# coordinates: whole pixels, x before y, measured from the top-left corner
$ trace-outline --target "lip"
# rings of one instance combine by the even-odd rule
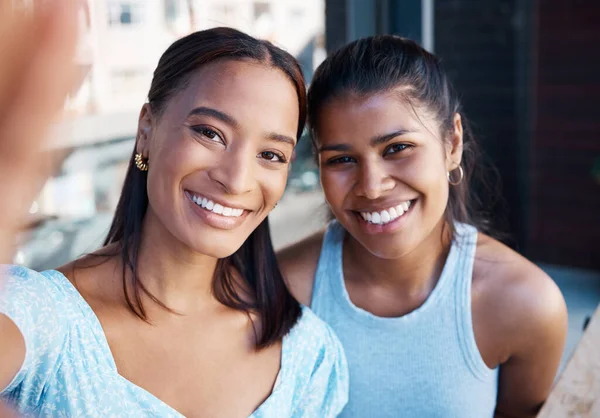
[[[384,233],[389,233],[394,232],[401,228],[407,221],[412,212],[414,207],[419,203],[419,199],[411,199],[411,204],[409,209],[403,215],[384,225],[378,224],[373,224],[363,219],[359,212],[368,212],[379,211],[395,206],[391,203],[390,206],[385,206],[380,209],[371,209],[380,205],[370,207],[368,210],[364,210],[358,211],[352,210],[352,215],[356,218],[359,225],[364,232],[370,235],[374,235]],[[400,200],[397,204],[404,202]]]
[[[231,230],[236,228],[244,222],[250,211],[242,207],[229,204],[223,201],[215,200],[211,197],[186,190],[184,192],[185,198],[193,211],[203,222],[212,227],[224,230]],[[229,217],[217,214],[211,211],[205,209],[193,202],[191,195],[191,193],[205,197],[216,203],[236,209],[244,209],[243,213],[238,217]]]

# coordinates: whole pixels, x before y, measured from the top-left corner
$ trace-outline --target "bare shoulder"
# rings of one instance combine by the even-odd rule
[[[324,235],[324,231],[320,231],[298,242],[284,248],[277,253],[277,258],[285,280],[290,291],[299,302],[307,306],[310,306],[312,295],[313,284],[319,258]]]
[[[564,338],[567,326],[567,314],[565,301],[557,285],[542,269],[505,245],[484,234],[479,234],[473,274],[473,292],[474,310],[478,306],[482,308],[480,312],[485,312],[486,323],[496,331],[499,338],[504,338],[510,346],[511,354],[533,343],[553,342]]]
[[[498,241],[484,234],[479,234],[473,275],[475,288],[482,291],[482,296],[496,297],[506,302],[511,301],[515,304],[514,308],[535,309],[548,308],[557,305],[563,305],[564,301],[561,293],[554,281],[540,268],[515,251]]]
[[[106,247],[101,248],[95,252],[81,257],[55,269],[61,273],[67,278],[88,302],[95,297],[102,297],[116,292],[120,293],[122,286],[120,271],[116,269],[119,264],[119,259],[114,244]]]

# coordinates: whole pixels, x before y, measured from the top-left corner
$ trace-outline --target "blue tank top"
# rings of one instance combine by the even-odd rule
[[[471,284],[477,237],[477,231],[472,225],[456,224],[456,234],[438,283],[424,304],[417,309],[401,317],[389,318],[378,317],[354,305],[348,296],[343,275],[342,252],[345,229],[334,220],[326,231],[315,277],[311,308],[334,329],[344,347],[349,365],[350,391],[349,401],[340,416],[346,418],[394,417],[411,418],[493,418],[496,403],[498,382],[498,368],[492,370],[485,364],[476,345],[471,316]]]

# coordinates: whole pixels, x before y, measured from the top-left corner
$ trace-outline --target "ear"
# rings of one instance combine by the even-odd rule
[[[456,169],[461,163],[462,159],[463,147],[463,131],[461,115],[459,113],[455,113],[453,119],[453,131],[450,137],[448,142],[446,159],[447,171],[452,171]]]
[[[138,123],[138,128],[136,138],[136,152],[141,154],[145,158],[149,158],[150,146],[150,141],[152,137],[153,129],[153,117],[150,106],[147,102],[143,106],[140,112]]]

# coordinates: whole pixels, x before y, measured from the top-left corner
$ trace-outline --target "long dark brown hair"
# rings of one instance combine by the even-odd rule
[[[259,330],[255,327],[257,348],[263,348],[281,339],[295,324],[301,313],[300,305],[287,290],[277,263],[270,236],[268,220],[266,218],[233,255],[219,260],[213,277],[212,290],[217,300],[229,307],[257,316],[260,324]],[[162,56],[154,73],[148,97],[149,104],[154,115],[160,115],[172,97],[186,86],[189,79],[200,68],[217,60],[252,60],[280,70],[285,73],[296,89],[299,103],[298,140],[303,132],[306,115],[306,90],[303,75],[295,57],[266,41],[257,39],[231,28],[215,28],[193,33],[173,43]],[[114,255],[119,255],[123,263],[123,288],[129,308],[142,320],[149,321],[140,296],[142,292],[163,308],[169,309],[144,286],[138,275],[138,258],[141,240],[142,224],[148,207],[147,174],[137,169],[134,162],[135,150],[130,160],[124,184],[114,218],[104,245],[116,244],[117,249]],[[237,271],[243,279],[241,284],[234,279],[232,271]],[[134,286],[128,286],[128,276]]]

